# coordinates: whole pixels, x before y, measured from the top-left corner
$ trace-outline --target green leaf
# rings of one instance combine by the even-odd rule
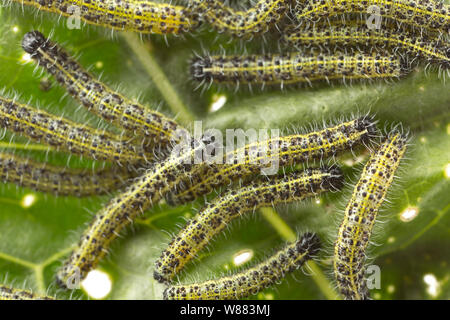
[[[221,89],[214,86],[203,92],[189,79],[188,62],[194,52],[217,51],[225,39],[206,32],[184,38],[164,38],[154,35],[132,45],[134,37],[88,26],[78,30],[67,30],[64,20],[49,14],[38,14],[26,8],[23,13],[19,6],[0,8],[2,23],[0,33],[0,88],[4,88],[6,95],[19,94],[21,100],[81,122],[97,126],[104,123],[77,105],[50,77],[25,60],[19,43],[26,32],[36,29],[65,44],[69,51],[79,56],[82,63],[109,84],[128,96],[138,97],[150,108],[159,108],[168,115],[178,114],[181,121],[189,126],[188,117],[203,121],[203,127],[223,129],[271,128],[289,131],[304,128],[356,114],[375,113],[381,129],[400,122],[413,136],[407,155],[378,221],[370,254],[381,269],[381,289],[371,291],[374,299],[407,299],[450,298],[449,280],[450,244],[449,204],[450,138],[450,91],[447,79],[436,71],[417,69],[403,79],[385,82],[320,85],[285,90],[253,88],[253,93],[246,89],[235,92],[235,88]],[[346,174],[348,186],[344,192],[328,195],[317,201],[275,207],[281,219],[274,222],[258,212],[233,223],[225,235],[220,235],[180,277],[181,282],[202,280],[238,270],[233,264],[233,254],[245,249],[252,250],[255,256],[243,268],[247,267],[271,253],[286,240],[278,231],[284,225],[297,232],[315,231],[321,236],[326,250],[315,267],[314,277],[297,271],[282,283],[257,295],[258,299],[323,299],[332,297],[332,289],[323,288],[332,283],[331,256],[333,244],[345,205],[368,154],[361,149],[356,151],[360,164],[353,165],[351,153],[339,158]],[[95,213],[101,208],[111,196],[85,198],[57,197],[38,193],[9,184],[0,184],[0,277],[8,284],[32,289],[36,292],[54,294],[59,298],[89,298],[81,289],[74,293],[61,291],[53,282],[55,272]],[[113,284],[108,299],[161,299],[164,287],[153,280],[152,266],[171,237],[201,205],[200,201],[194,204],[175,208],[160,204],[151,209],[113,244],[110,256],[101,263],[100,269],[109,274]],[[47,150],[34,150],[27,140],[7,133],[0,142],[0,148],[56,164],[85,168],[94,164],[90,161]],[[225,106],[217,112],[210,112],[210,105],[219,94],[228,98]],[[417,210],[418,216],[410,222],[401,221],[401,215],[407,208]],[[433,275],[440,284],[435,294],[424,280],[425,275]],[[29,193],[36,196],[35,204],[26,208],[21,205],[22,198]],[[223,46],[231,52],[240,51],[241,43],[232,40]],[[50,79],[51,87],[48,91],[40,90],[42,78]],[[261,46],[257,44],[245,44],[249,52],[259,52]],[[158,81],[161,75],[169,81]],[[181,98],[173,100],[173,94]]]

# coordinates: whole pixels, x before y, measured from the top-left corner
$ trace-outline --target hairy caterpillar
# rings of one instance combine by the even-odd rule
[[[107,160],[125,163],[133,163],[146,161],[146,154],[142,148],[131,144],[127,141],[121,141],[119,136],[114,135],[105,131],[101,131],[85,125],[79,124],[64,118],[53,115],[41,110],[33,108],[24,104],[20,104],[13,100],[0,97],[0,126],[25,136],[35,141],[44,143],[54,148],[58,149],[66,150],[74,154],[86,156],[98,160]]]
[[[387,26],[383,24],[377,29],[369,29],[364,21],[360,20],[355,24],[347,25],[337,25],[314,27],[304,27],[297,29],[285,30],[282,38],[285,43],[292,45],[298,48],[307,47],[319,47],[330,48],[330,46],[359,46],[389,48],[395,52],[405,53],[411,57],[420,57],[429,61],[435,62],[446,68],[450,67],[450,47],[447,42],[429,36],[425,33],[418,35],[404,27],[400,26]]]
[[[207,205],[192,219],[187,224],[172,240],[155,264],[154,278],[161,282],[170,282],[175,275],[208,244],[211,239],[221,231],[234,219],[251,210],[255,210],[261,207],[274,205],[281,202],[299,201],[330,190],[339,190],[343,184],[343,178],[341,170],[337,167],[329,167],[331,168],[312,169],[283,176],[259,179],[239,189],[232,189],[214,199],[211,203]]]
[[[322,18],[327,18],[339,15],[354,13],[371,15],[369,12],[371,8],[376,8],[380,10],[375,13],[383,18],[390,18],[396,21],[420,28],[424,28],[433,31],[440,31],[444,33],[448,33],[450,29],[450,13],[449,6],[440,1],[430,0],[332,0],[324,0],[318,1],[312,0],[308,0],[301,3],[297,9],[296,16],[299,21],[306,19],[315,20]]]
[[[124,185],[125,181],[134,176],[130,171],[120,168],[108,168],[89,172],[89,170],[73,169],[54,166],[44,163],[37,162],[30,159],[7,153],[0,153],[0,179],[4,182],[14,183],[20,186],[27,187],[42,192],[47,192],[57,195],[84,196],[97,195],[116,190]]]
[[[211,191],[216,187],[226,185],[242,178],[246,178],[252,175],[260,173],[262,168],[267,167],[267,163],[278,163],[280,167],[302,162],[334,156],[346,150],[350,150],[357,145],[369,143],[377,134],[377,129],[373,117],[367,116],[348,121],[318,131],[305,134],[296,134],[279,137],[248,144],[244,147],[225,154],[223,164],[219,165],[215,164],[201,167],[198,173],[191,175],[189,180],[184,179],[182,184],[165,197],[169,204],[179,204],[191,201]],[[267,150],[253,157],[252,150]],[[246,155],[239,160],[241,154]],[[232,159],[232,165],[228,160]]]
[[[71,254],[57,274],[57,282],[61,287],[75,288],[80,280],[84,279],[89,271],[96,267],[100,261],[105,255],[110,244],[124,227],[130,224],[136,217],[161,199],[161,197],[179,183],[182,177],[189,174],[194,167],[190,164],[194,155],[202,146],[202,141],[190,140],[192,149],[189,153],[182,150],[177,150],[164,160],[156,163],[141,176],[136,179],[126,190],[115,197],[101,210],[96,214],[88,228],[83,234],[77,247]]]
[[[168,287],[164,292],[164,299],[175,300],[220,300],[244,298],[257,293],[262,290],[280,281],[289,273],[301,267],[306,261],[311,259],[316,256],[320,249],[320,241],[316,234],[310,233],[306,233],[300,239],[293,243],[289,244],[266,260],[252,268],[236,274],[215,280],[210,280],[205,282],[186,285],[177,285]]]
[[[32,6],[40,10],[59,14],[63,16],[77,18],[89,24],[96,25],[117,30],[131,31],[143,33],[170,34],[179,34],[189,32],[194,29],[199,25],[196,16],[191,14],[187,8],[180,6],[176,6],[169,4],[140,0],[122,0],[118,1],[106,0],[101,1],[83,0],[12,0],[23,5]]]
[[[123,128],[133,134],[139,134],[149,138],[157,143],[166,144],[176,139],[185,132],[176,122],[162,115],[126,98],[108,87],[102,83],[96,80],[75,61],[69,55],[63,48],[45,38],[39,31],[32,31],[25,35],[22,42],[22,47],[42,67],[55,77],[59,84],[65,88],[71,96],[80,101],[86,108],[108,121]]]
[[[224,84],[238,84],[242,83],[255,84],[277,84],[281,85],[321,80],[395,78],[401,76],[405,69],[401,62],[399,57],[380,53],[366,54],[362,53],[350,54],[339,53],[329,54],[303,53],[294,52],[282,54],[254,55],[242,56],[216,56],[196,57],[191,64],[191,74],[194,80],[207,84],[213,83]]]
[[[71,286],[73,279],[83,279],[98,263],[105,254],[112,240],[116,238],[120,230],[153,204],[201,171],[204,165],[192,165],[192,160],[198,151],[204,149],[203,141],[192,140],[191,149],[188,153],[184,148],[177,149],[163,162],[157,163],[123,192],[109,202],[107,206],[96,215],[93,221],[83,235],[78,246],[73,252],[57,275],[58,282],[63,286]],[[304,135],[297,135],[265,141],[254,145],[247,145],[244,149],[248,151],[255,146],[260,147],[267,146],[273,150],[271,145],[278,145],[273,154],[264,154],[252,160],[248,152],[242,162],[238,162],[234,153],[233,165],[228,165],[224,168],[216,167],[217,171],[204,179],[200,188],[189,189],[180,196],[185,199],[199,193],[206,193],[214,187],[214,183],[223,184],[228,180],[238,179],[242,176],[257,172],[267,165],[256,162],[261,160],[278,161],[282,166],[298,161],[332,156],[344,150],[350,149],[360,143],[367,143],[376,133],[376,127],[371,118],[363,117],[326,129]]]
[[[31,292],[26,290],[11,288],[0,284],[0,300],[54,300],[54,298],[47,296],[42,296],[34,294]]]
[[[288,3],[291,0],[261,0],[247,11],[237,11],[223,4],[222,0],[191,0],[189,8],[198,14],[202,20],[204,20],[210,24],[221,33],[226,32],[238,37],[251,36],[267,32],[269,29],[283,18],[288,8]]]
[[[366,285],[364,277],[365,250],[368,244],[378,211],[386,196],[387,191],[392,183],[394,175],[405,152],[407,143],[407,137],[395,130],[389,134],[378,150],[371,156],[364,168],[360,179],[354,189],[351,199],[346,207],[344,220],[340,226],[334,250],[334,272],[338,287],[342,295],[347,299],[369,299],[369,291]]]

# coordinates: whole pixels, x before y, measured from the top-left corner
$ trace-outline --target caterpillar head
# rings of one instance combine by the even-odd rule
[[[47,40],[40,31],[32,31],[25,34],[22,41],[22,47],[24,51],[32,55],[36,53],[37,50],[41,47],[45,46],[47,42]]]

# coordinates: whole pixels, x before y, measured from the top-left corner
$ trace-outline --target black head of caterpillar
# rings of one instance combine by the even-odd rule
[[[190,64],[190,74],[193,80],[201,82],[202,80],[210,81],[212,80],[210,76],[209,77],[205,74],[204,69],[207,68],[211,68],[213,62],[210,56],[200,57],[197,56],[191,60],[189,66]]]
[[[329,190],[341,190],[344,184],[344,180],[343,173],[340,167],[336,165],[331,165],[327,170],[328,174],[329,172],[329,177],[325,178],[321,184],[321,188]]]
[[[46,47],[50,42],[45,38],[41,32],[37,31],[32,31],[25,34],[22,41],[22,47],[24,51],[30,54],[37,54],[37,50],[42,47]]]
[[[269,258],[254,267],[233,275],[200,283],[170,286],[164,292],[162,297],[166,300],[224,300],[245,298],[258,293],[260,291],[282,280],[287,274],[301,267],[308,260],[312,259],[319,253],[321,245],[318,236],[312,233],[306,233],[300,239],[293,243],[289,244]]]
[[[284,203],[303,200],[330,191],[340,190],[343,185],[343,175],[341,169],[336,166],[317,169],[308,169],[302,172],[295,172],[290,174],[266,177],[256,179],[240,188],[232,189],[218,196],[207,205],[193,218],[187,224],[172,240],[155,264],[154,278],[159,281],[168,283],[191,260],[218,234],[235,219],[250,211],[254,211],[259,208]]]

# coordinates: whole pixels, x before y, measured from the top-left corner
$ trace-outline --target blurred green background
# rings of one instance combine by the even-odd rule
[[[150,108],[156,108],[170,116],[177,114],[180,121],[189,126],[188,118],[202,120],[204,128],[279,128],[287,132],[345,118],[369,112],[376,115],[380,129],[399,123],[412,132],[411,145],[379,218],[369,255],[381,269],[381,289],[372,290],[373,299],[450,299],[450,219],[447,213],[450,206],[450,88],[447,77],[434,68],[416,69],[403,79],[383,82],[304,86],[282,90],[253,88],[253,93],[244,88],[236,93],[235,88],[221,89],[214,86],[203,92],[189,77],[189,63],[194,51],[200,54],[219,52],[223,49],[230,53],[278,51],[278,43],[268,34],[266,41],[240,42],[204,30],[193,36],[179,37],[143,36],[142,42],[133,35],[126,35],[95,27],[83,26],[81,30],[67,30],[64,20],[49,14],[36,14],[34,10],[15,6],[0,8],[0,87],[6,96],[19,95],[20,100],[78,121],[96,126],[106,124],[83,109],[58,86],[54,80],[29,61],[21,48],[21,39],[26,32],[37,29],[61,43],[87,67],[111,86],[130,97],[136,97]],[[355,155],[347,154],[337,159],[344,169],[348,185],[345,191],[298,204],[277,206],[277,211],[251,214],[233,223],[225,235],[218,237],[180,277],[180,281],[187,282],[214,277],[250,266],[271,253],[286,240],[278,229],[286,225],[295,232],[314,231],[323,239],[325,250],[314,270],[297,271],[282,283],[264,291],[253,298],[262,299],[328,299],[334,297],[331,267],[331,250],[347,199],[367,157],[367,151],[357,149]],[[0,282],[63,298],[90,298],[86,291],[65,292],[57,288],[53,281],[55,272],[92,217],[111,196],[85,198],[55,197],[2,183],[0,187]],[[105,299],[161,299],[164,287],[153,280],[152,273],[153,264],[171,237],[203,204],[201,200],[193,204],[174,208],[161,204],[151,209],[115,242],[108,258],[101,263],[100,270],[108,275],[113,287]],[[2,131],[0,149],[56,164],[83,167],[102,164],[41,148],[23,138]],[[243,250],[254,254],[243,266],[234,266],[233,257]],[[213,111],[211,105],[221,99],[227,101],[219,111]],[[23,206],[23,198],[30,194],[35,197],[31,206]],[[417,214],[411,221],[402,221],[402,215],[406,212]],[[181,97],[178,102],[173,100],[173,93]]]

